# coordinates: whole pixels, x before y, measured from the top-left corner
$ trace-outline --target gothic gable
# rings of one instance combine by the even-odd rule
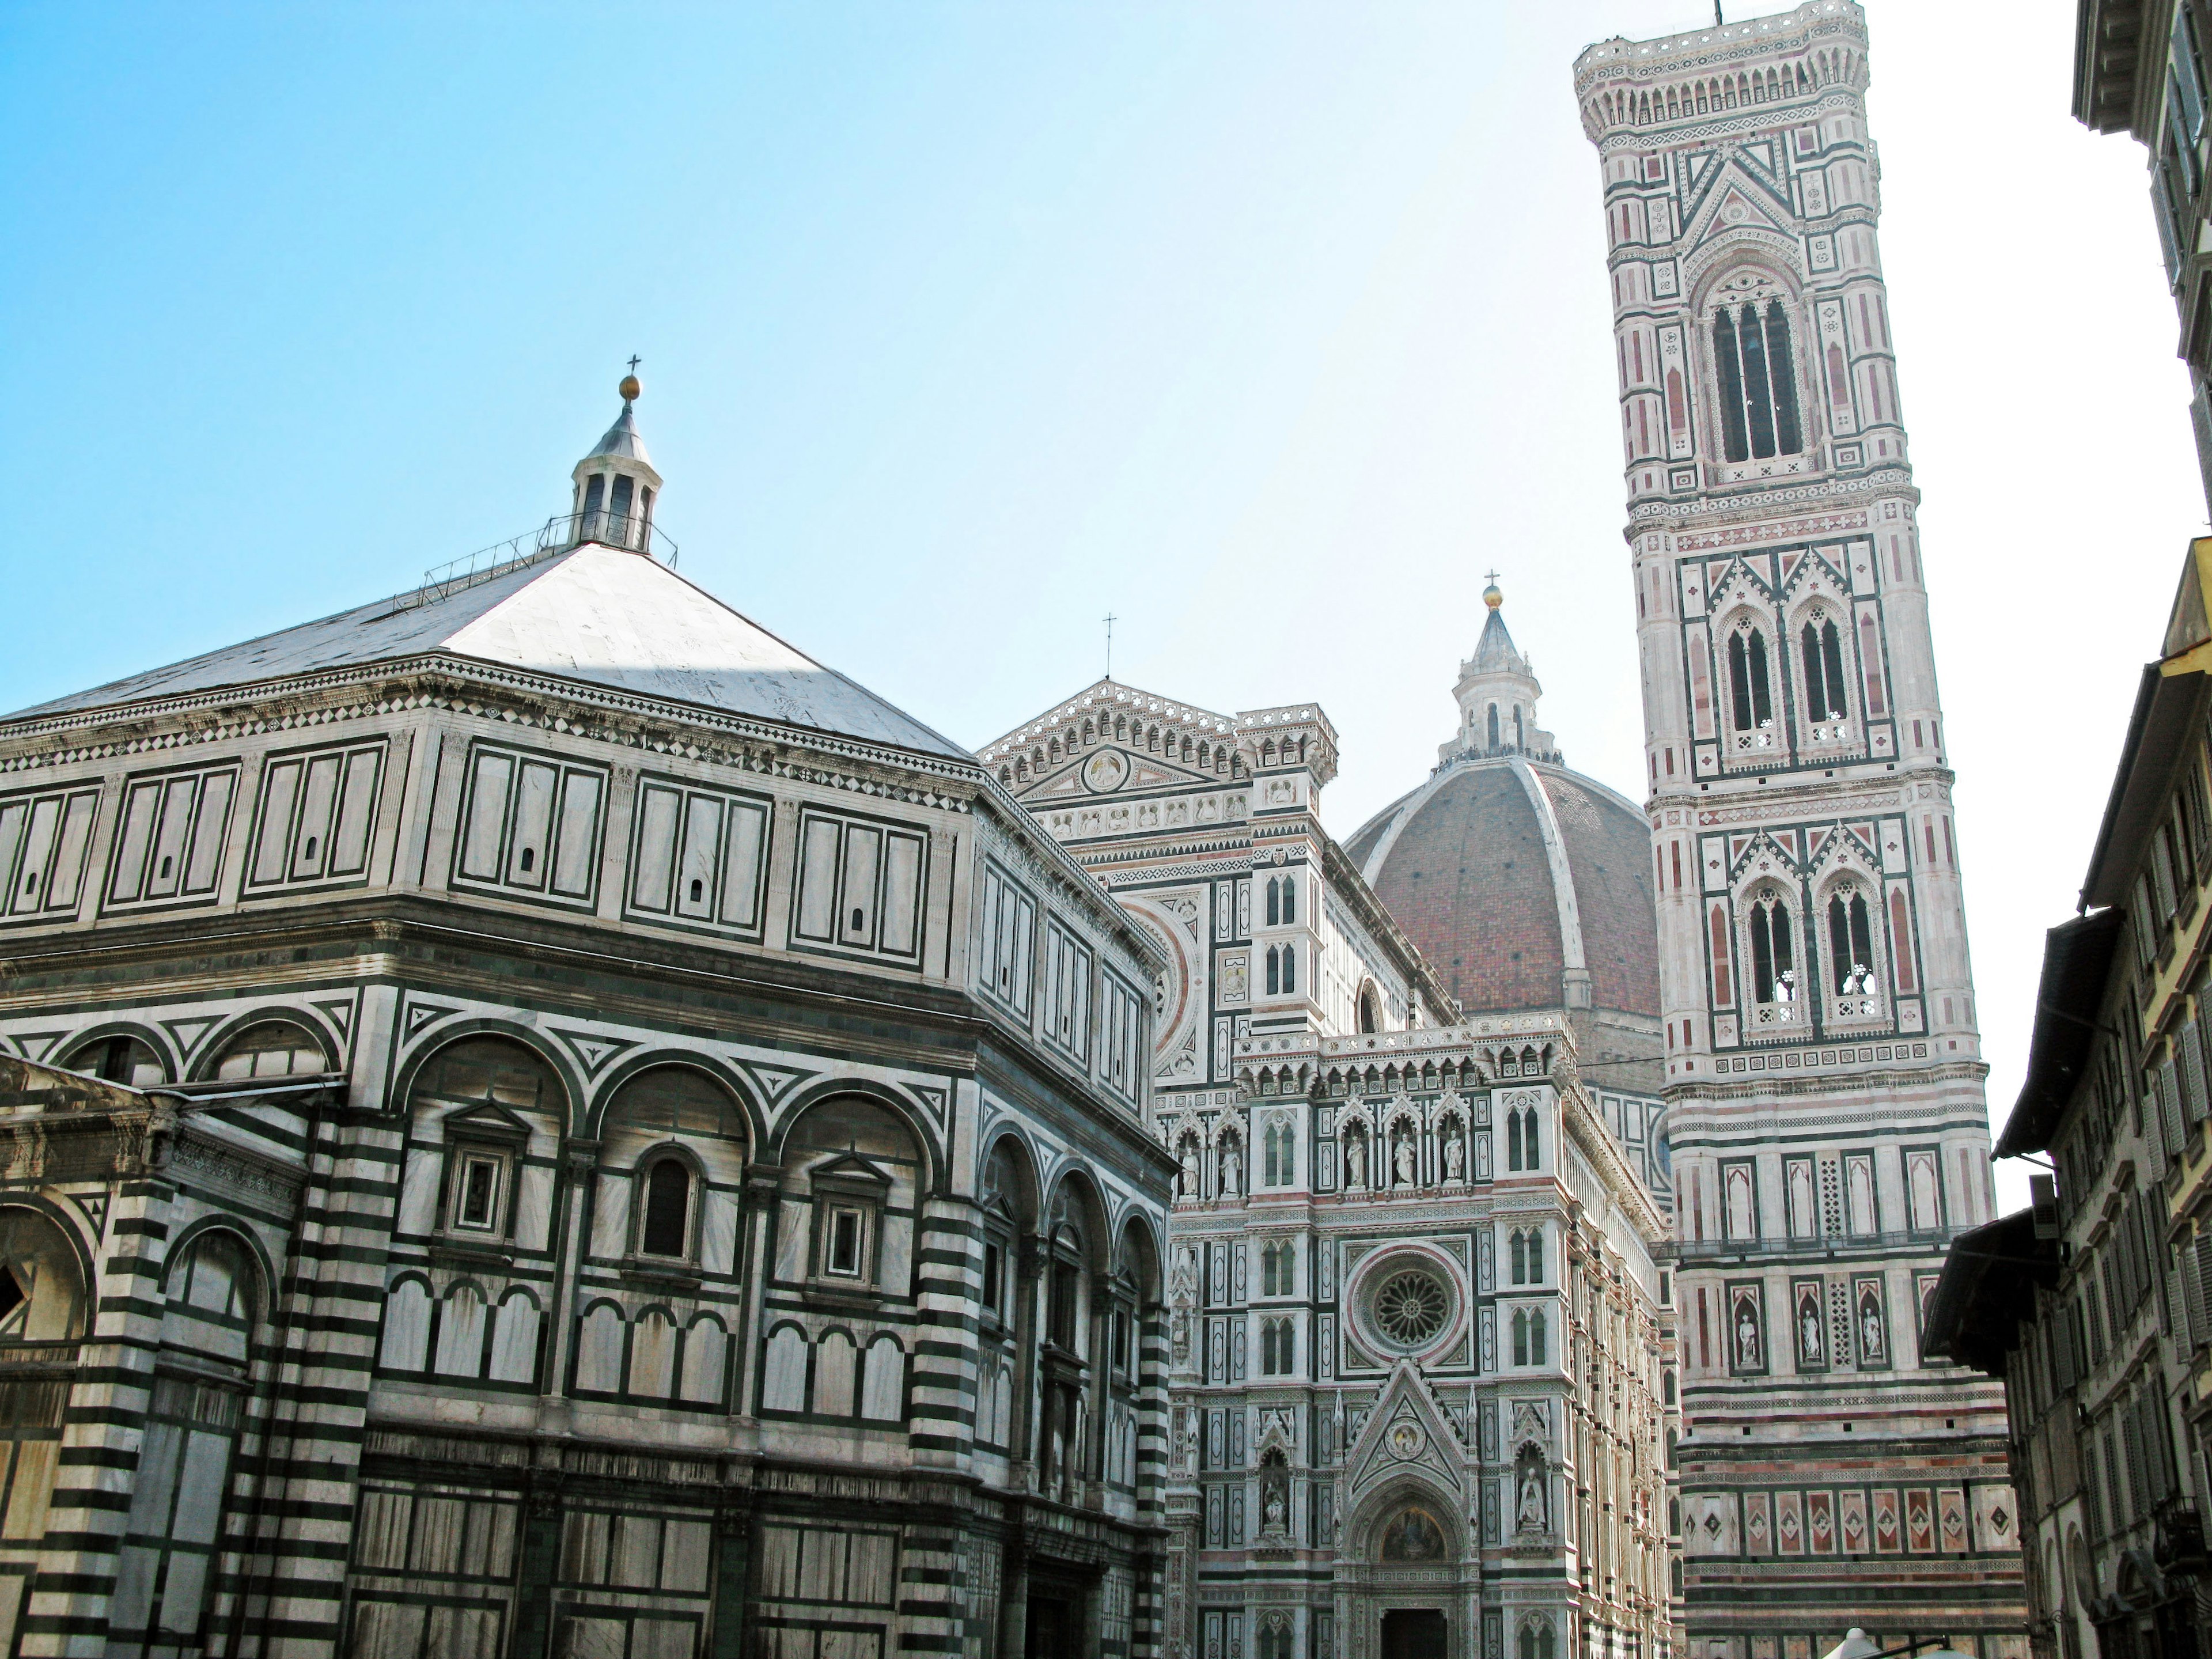
[[[1391,1481],[1415,1473],[1464,1502],[1471,1492],[1468,1449],[1416,1366],[1408,1359],[1399,1360],[1346,1460],[1345,1513],[1349,1514],[1366,1494]]]

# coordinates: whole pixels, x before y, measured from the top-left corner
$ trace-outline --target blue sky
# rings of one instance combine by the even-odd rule
[[[1571,62],[1590,40],[1699,26],[1702,0],[1384,5],[12,6],[1,14],[0,446],[15,457],[0,708],[12,708],[414,584],[425,568],[533,526],[564,503],[568,469],[611,420],[623,359],[643,356],[641,423],[668,483],[661,514],[689,576],[961,740],[980,744],[1096,677],[1110,608],[1120,678],[1224,711],[1317,697],[1343,735],[1345,767],[1323,809],[1340,836],[1424,775],[1452,723],[1449,683],[1476,635],[1481,573],[1496,565],[1570,761],[1635,795],[1640,729],[1596,169],[1571,101]],[[2018,1079],[2041,930],[2069,912],[2140,661],[2152,651],[2185,539],[2203,523],[2138,149],[2068,118],[2073,0],[2019,0],[1999,29],[1969,0],[1871,0],[1887,264],[1969,859],[1969,902],[2000,1116]]]

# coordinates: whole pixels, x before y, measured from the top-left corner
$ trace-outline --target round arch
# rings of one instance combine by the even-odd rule
[[[1018,1229],[1035,1231],[1042,1214],[1039,1159],[1036,1147],[1020,1126],[1011,1120],[1002,1120],[986,1133],[984,1147],[977,1164],[975,1191],[979,1204],[994,1191],[1003,1199]]]
[[[185,1064],[188,1081],[210,1081],[228,1049],[239,1038],[260,1024],[279,1024],[296,1029],[311,1040],[322,1053],[325,1071],[335,1072],[344,1070],[340,1043],[325,1021],[309,1010],[289,1005],[264,1005],[225,1019],[202,1036]]]
[[[168,1035],[150,1024],[124,1020],[102,1021],[70,1035],[56,1051],[59,1057],[53,1063],[63,1069],[81,1071],[85,1068],[78,1063],[93,1048],[122,1038],[143,1044],[153,1054],[163,1073],[161,1082],[166,1083],[182,1075],[182,1060]],[[151,1087],[153,1084],[129,1084],[125,1086]]]
[[[73,1302],[64,1320],[64,1330],[56,1336],[9,1338],[31,1344],[82,1340],[91,1332],[94,1289],[97,1283],[93,1254],[76,1220],[54,1203],[32,1193],[10,1193],[0,1198],[0,1255],[10,1260],[32,1255],[58,1243],[60,1262],[75,1281],[67,1287]],[[40,1287],[35,1276],[28,1287],[16,1280],[17,1301],[35,1300]]]
[[[576,1132],[578,1103],[586,1097],[585,1082],[561,1051],[534,1030],[520,1024],[489,1018],[472,1018],[440,1025],[434,1034],[406,1049],[393,1071],[387,1103],[392,1110],[404,1110],[413,1097],[423,1069],[446,1050],[470,1038],[498,1038],[520,1046],[547,1067],[564,1097],[556,1107],[564,1137]]]
[[[1355,1562],[1378,1566],[1429,1565],[1464,1562],[1469,1554],[1468,1530],[1459,1511],[1459,1504],[1436,1482],[1422,1474],[1409,1473],[1395,1476],[1360,1500],[1344,1530],[1345,1553]],[[1416,1553],[1424,1544],[1437,1550],[1435,1554]],[[1434,1528],[1434,1539],[1424,1538],[1425,1524]]]
[[[209,1234],[219,1232],[230,1235],[240,1243],[258,1276],[254,1322],[257,1328],[271,1321],[277,1269],[261,1239],[249,1224],[236,1218],[217,1214],[201,1217],[187,1224],[170,1242],[163,1261],[161,1279],[161,1291],[166,1297],[173,1268]]]
[[[578,1115],[587,1134],[596,1138],[603,1133],[607,1111],[623,1088],[645,1073],[663,1069],[684,1070],[701,1074],[728,1097],[742,1127],[747,1147],[758,1148],[766,1143],[767,1121],[749,1081],[732,1066],[693,1050],[656,1048],[625,1056],[599,1079]]]
[[[1081,1160],[1071,1158],[1052,1175],[1040,1224],[1049,1238],[1056,1237],[1066,1220],[1073,1220],[1084,1236],[1083,1255],[1087,1268],[1095,1273],[1109,1269],[1114,1241],[1102,1188],[1094,1173]]]
[[[882,1109],[897,1119],[913,1140],[921,1171],[918,1184],[924,1196],[946,1196],[947,1170],[939,1152],[934,1127],[916,1109],[913,1102],[896,1091],[869,1079],[823,1078],[796,1092],[781,1111],[773,1131],[762,1144],[764,1150],[772,1148],[775,1164],[787,1166],[793,1133],[822,1103],[837,1097],[854,1097]]]

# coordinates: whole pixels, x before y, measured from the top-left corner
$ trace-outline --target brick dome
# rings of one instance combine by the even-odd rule
[[[1352,837],[1346,848],[1370,885],[1469,1014],[1562,1006],[1608,1010],[1657,1018],[1660,1008],[1650,835],[1644,816],[1623,797],[1564,766],[1517,753],[1464,754],[1447,761],[1427,782],[1389,806]]]

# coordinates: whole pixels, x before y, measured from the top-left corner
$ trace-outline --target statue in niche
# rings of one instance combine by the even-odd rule
[[[1800,1323],[1801,1358],[1808,1363],[1817,1364],[1823,1359],[1821,1322],[1817,1301],[1808,1297],[1802,1300],[1799,1311]]]
[[[1737,1364],[1740,1369],[1757,1369],[1761,1364],[1759,1326],[1753,1302],[1748,1296],[1738,1299],[1736,1325]]]
[[[1224,1142],[1220,1162],[1220,1194],[1224,1197],[1233,1197],[1240,1194],[1242,1184],[1242,1168],[1241,1157],[1237,1142],[1232,1139]]]
[[[1419,1563],[1441,1560],[1445,1553],[1445,1537],[1438,1522],[1422,1508],[1410,1505],[1393,1519],[1384,1529],[1381,1545],[1381,1559],[1386,1563]]]
[[[1443,1151],[1443,1158],[1447,1181],[1455,1185],[1464,1181],[1465,1176],[1465,1152],[1463,1138],[1455,1122],[1447,1131]]]
[[[1200,1195],[1200,1173],[1198,1144],[1194,1137],[1186,1137],[1181,1145],[1181,1171],[1178,1182],[1179,1196],[1195,1199]]]
[[[1540,1462],[1534,1455],[1528,1455],[1522,1459],[1519,1474],[1516,1524],[1520,1530],[1542,1531],[1547,1524],[1544,1480]]]
[[[1417,1156],[1413,1132],[1407,1128],[1401,1128],[1397,1134],[1394,1153],[1394,1186],[1410,1187],[1416,1184],[1418,1173]]]
[[[1356,1129],[1347,1131],[1345,1136],[1345,1155],[1346,1175],[1347,1189],[1364,1189],[1367,1184],[1364,1138]]]
[[[1883,1357],[1883,1334],[1879,1304],[1872,1295],[1869,1294],[1862,1300],[1861,1313],[1862,1353],[1868,1362],[1879,1362]]]
[[[1288,1468],[1283,1452],[1272,1449],[1264,1455],[1261,1466],[1261,1538],[1286,1539],[1288,1509],[1287,1501]]]

